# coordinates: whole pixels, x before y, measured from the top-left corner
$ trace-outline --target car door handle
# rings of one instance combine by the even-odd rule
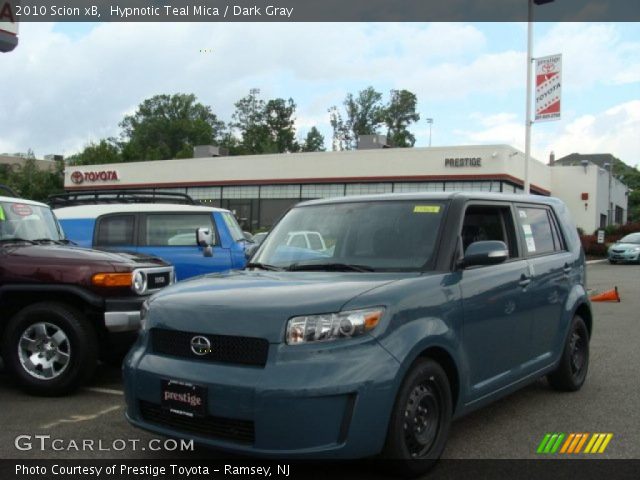
[[[565,264],[563,268],[563,270],[564,274],[568,275],[571,272],[572,268],[570,265],[566,264]]]
[[[526,276],[523,273],[520,278],[519,285],[523,288],[527,287],[531,282],[531,278]]]

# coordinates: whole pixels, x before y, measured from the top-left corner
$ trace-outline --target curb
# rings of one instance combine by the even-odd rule
[[[603,263],[607,262],[607,259],[603,259],[599,260],[594,260],[586,261],[585,263],[588,265]]]

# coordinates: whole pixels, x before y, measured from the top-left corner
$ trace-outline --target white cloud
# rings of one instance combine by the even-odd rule
[[[532,156],[545,162],[552,150],[558,158],[575,152],[584,154],[593,153],[611,153],[629,165],[637,165],[640,159],[640,100],[633,100],[612,107],[604,111],[592,114],[582,115],[565,124],[554,122],[534,125],[532,129]],[[475,130],[459,130],[455,132],[465,144],[508,144],[524,151],[524,121],[520,120],[515,113],[503,112],[487,116],[477,113],[470,115],[482,128]]]
[[[612,85],[632,83],[640,81],[640,41],[622,41],[620,32],[615,24],[599,24],[561,23],[553,27],[547,35],[538,39],[535,46],[535,55],[542,56],[558,53],[563,53],[563,82],[565,87],[572,88],[584,88],[600,83]]]

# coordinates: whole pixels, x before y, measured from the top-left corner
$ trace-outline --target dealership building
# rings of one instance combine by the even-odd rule
[[[193,159],[150,161],[88,166],[67,166],[65,172],[65,189],[69,192],[87,190],[148,189],[186,193],[202,202],[229,209],[235,213],[244,229],[253,231],[271,226],[286,209],[303,200],[351,195],[410,192],[474,191],[511,193],[522,193],[524,182],[524,154],[515,148],[505,145],[462,146],[417,148],[374,148],[384,146],[384,137],[367,139],[369,147],[351,151],[234,156],[221,155],[223,149],[207,146],[195,147]],[[625,223],[627,211],[627,188],[602,167],[587,161],[574,165],[565,165],[558,161],[551,166],[532,159],[529,168],[531,192],[540,195],[554,195],[565,201],[571,210],[578,226],[589,232],[609,223]]]

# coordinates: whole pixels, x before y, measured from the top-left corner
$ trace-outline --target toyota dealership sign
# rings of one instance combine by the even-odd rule
[[[14,49],[18,42],[18,19],[16,15],[16,8],[19,3],[17,0],[0,0],[0,52],[8,52]]]
[[[561,115],[561,97],[562,83],[561,74],[562,56],[559,54],[536,59],[536,90],[535,113],[535,121],[558,120]]]

